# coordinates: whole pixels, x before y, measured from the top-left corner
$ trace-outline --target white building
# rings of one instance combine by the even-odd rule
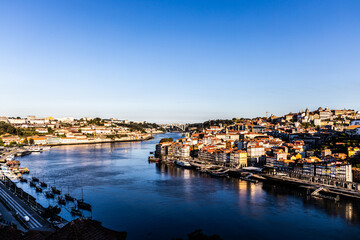
[[[103,128],[96,128],[95,131],[96,134],[112,134],[112,130],[111,129]]]
[[[61,121],[59,122],[63,122],[70,123],[74,121],[74,117],[66,117],[64,118],[58,118],[55,120]]]
[[[77,143],[77,141],[76,137],[67,137],[65,138],[60,138],[60,143],[66,144]]]
[[[9,118],[8,121],[10,124],[18,125],[22,124],[25,124],[26,122],[26,120],[25,119]]]
[[[85,128],[81,128],[81,132],[84,134],[94,134],[95,132],[95,130],[91,129],[93,128],[87,127]]]
[[[251,146],[247,148],[248,161],[248,165],[253,166],[259,164],[260,164],[261,161],[266,160],[265,157],[265,148],[261,146]]]
[[[1,117],[0,118],[0,122],[4,122],[9,123],[8,118],[4,116],[3,116]]]
[[[45,124],[46,123],[45,119],[28,119],[28,123],[33,124]]]
[[[48,133],[48,129],[46,128],[36,128],[35,132],[36,130],[36,132],[45,134]]]
[[[314,119],[314,125],[316,126],[320,126],[321,124],[321,119]]]

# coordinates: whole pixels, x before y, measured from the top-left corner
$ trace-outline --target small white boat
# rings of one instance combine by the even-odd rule
[[[12,161],[16,158],[15,157],[14,155],[10,155],[6,157],[6,161]]]
[[[6,166],[2,166],[1,169],[2,174],[4,175],[14,182],[18,182],[18,179],[17,175],[13,174]]]
[[[186,161],[182,161],[179,160],[175,161],[175,164],[181,167],[187,168],[191,168],[192,167],[190,163]]]
[[[47,151],[51,149],[51,147],[49,146],[44,146],[40,149],[42,149],[42,151]]]
[[[148,159],[149,162],[159,162],[160,160],[160,159],[153,156],[149,156]]]
[[[41,152],[42,150],[42,148],[40,147],[33,147],[29,149],[31,152]]]

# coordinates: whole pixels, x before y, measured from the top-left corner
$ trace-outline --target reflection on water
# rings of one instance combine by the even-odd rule
[[[239,196],[240,201],[245,195],[248,203],[255,203],[263,200],[265,194],[271,195],[276,198],[276,202],[284,204],[288,204],[288,197],[291,196],[295,197],[303,201],[303,206],[306,208],[312,208],[316,207],[321,209],[331,216],[343,217],[348,223],[360,224],[360,220],[359,216],[360,210],[360,205],[355,202],[343,200],[339,202],[332,201],[320,198],[315,198],[310,196],[300,189],[295,189],[288,186],[279,185],[275,185],[267,183],[261,183],[255,184],[233,178],[219,178],[215,180],[219,183],[222,183],[222,188],[228,190],[235,191]],[[179,177],[185,179],[195,179],[199,177],[207,179],[211,182],[215,179],[207,174],[206,174],[191,170],[183,169],[173,165],[168,165],[156,163],[153,163],[156,167],[158,173],[162,175],[169,175],[173,177]],[[241,200],[240,203],[244,203]]]
[[[209,234],[218,234],[224,239],[299,239],[354,239],[360,234],[359,221],[359,207],[357,203],[341,201],[337,203],[328,200],[311,198],[304,192],[287,187],[261,183],[255,184],[231,178],[214,178],[202,173],[169,165],[148,163],[147,157],[162,136],[157,136],[153,140],[145,142],[117,143],[54,147],[51,151],[31,155],[21,158],[21,166],[26,166],[41,179],[79,198],[83,188],[85,200],[93,205],[93,217],[112,229],[129,231],[128,239],[170,239],[174,237],[186,237],[186,234],[197,229],[202,229]],[[37,193],[25,183],[18,184],[38,199],[40,203],[46,206],[55,204],[54,200],[45,199],[44,194]],[[73,219],[68,212],[71,203],[62,208],[61,216],[69,220]],[[169,134],[165,137],[178,138],[179,134]],[[88,217],[92,213],[87,212]]]

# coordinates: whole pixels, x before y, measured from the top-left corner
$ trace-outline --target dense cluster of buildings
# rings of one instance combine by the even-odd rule
[[[129,122],[128,120],[108,119],[99,119],[99,122],[93,122],[94,119],[89,117],[78,120],[71,117],[67,118],[60,118],[56,119],[51,117],[45,118],[38,118],[34,116],[29,116],[26,118],[16,118],[0,117],[0,122],[4,122],[22,130],[24,132],[29,133],[24,136],[20,136],[20,134],[15,134],[3,133],[0,137],[4,145],[8,145],[11,143],[20,144],[31,141],[36,145],[50,145],[73,144],[77,144],[103,142],[108,142],[116,140],[127,141],[148,139],[152,137],[152,134],[163,132],[155,127],[142,128],[141,131],[137,129],[133,129],[126,124],[145,124],[145,122]]]
[[[240,168],[251,166],[261,167],[279,172],[289,172],[305,176],[316,176],[326,178],[333,178],[350,182],[354,180],[360,182],[360,173],[348,163],[348,159],[355,155],[360,154],[360,149],[356,147],[349,147],[347,153],[332,153],[331,149],[323,149],[317,152],[313,150],[313,146],[321,146],[323,140],[332,134],[338,133],[355,134],[348,129],[360,129],[360,116],[359,112],[352,110],[332,110],[320,108],[312,112],[308,110],[295,114],[291,113],[281,117],[272,116],[267,118],[248,119],[234,119],[233,124],[209,126],[199,131],[195,127],[184,137],[172,142],[161,142],[156,147],[156,156],[161,157],[183,159],[196,159],[201,161],[224,166]]]

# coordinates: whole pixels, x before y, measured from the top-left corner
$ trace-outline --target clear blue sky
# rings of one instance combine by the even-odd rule
[[[84,116],[117,117],[121,119],[142,120],[153,122],[195,122],[218,118],[247,117],[264,116],[267,111],[277,115],[309,108],[323,107],[360,109],[360,1],[323,1],[269,1],[186,0],[150,1],[76,1],[0,1],[0,95],[2,100],[0,115],[11,116],[25,116],[32,114],[43,117]]]

